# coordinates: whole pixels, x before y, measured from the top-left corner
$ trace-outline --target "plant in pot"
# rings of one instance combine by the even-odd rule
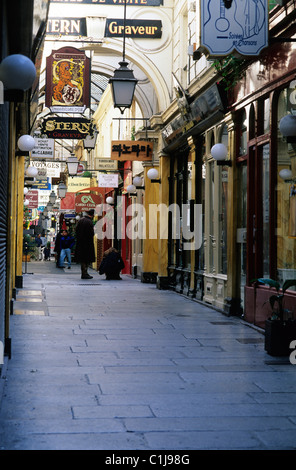
[[[265,321],[265,349],[267,353],[273,356],[288,356],[290,353],[290,345],[291,341],[296,340],[296,320],[293,319],[293,312],[285,307],[285,296],[287,289],[296,285],[296,279],[286,280],[281,287],[279,282],[268,278],[258,278],[253,281],[270,286],[270,287],[275,289],[268,299],[271,309],[271,317]]]

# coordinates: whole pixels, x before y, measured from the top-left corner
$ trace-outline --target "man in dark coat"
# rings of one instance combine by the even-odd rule
[[[75,258],[76,262],[81,263],[81,279],[93,279],[88,273],[88,265],[96,260],[95,256],[94,239],[93,241],[94,233],[93,220],[94,214],[94,210],[90,210],[86,212],[86,216],[79,220],[76,229],[76,243]]]

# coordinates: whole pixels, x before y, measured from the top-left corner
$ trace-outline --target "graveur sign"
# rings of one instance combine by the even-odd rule
[[[161,38],[162,34],[162,22],[159,20],[126,20],[124,29],[124,19],[107,19],[106,24],[105,33],[105,37],[123,37],[123,31],[126,37],[141,38]]]
[[[111,160],[118,160],[127,161],[125,160],[151,161],[153,152],[153,143],[145,141],[112,141],[111,146]]]
[[[42,133],[47,135],[49,138],[60,139],[84,139],[86,135],[90,134],[92,130],[92,123],[90,120],[82,118],[66,118],[59,117],[55,118],[49,118],[44,120],[41,127]]]
[[[124,4],[124,0],[51,0],[51,3],[62,3],[83,4],[94,4],[101,5],[99,4],[117,5]],[[128,5],[143,6],[159,6],[163,4],[163,0],[126,0],[126,4]]]

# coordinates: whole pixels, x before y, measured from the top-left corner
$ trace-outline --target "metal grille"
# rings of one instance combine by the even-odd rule
[[[8,104],[1,104],[0,107],[0,182],[0,341],[5,342],[5,310],[6,288],[6,262],[7,240],[7,211],[8,173],[8,132],[9,112],[9,108]]]

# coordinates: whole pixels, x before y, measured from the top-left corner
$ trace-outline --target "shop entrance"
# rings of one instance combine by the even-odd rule
[[[245,306],[245,294],[244,292],[246,284],[246,277],[247,255],[247,162],[245,161],[239,165],[239,176],[238,174],[239,182],[238,186],[240,193],[238,199],[238,216],[237,235],[236,239],[237,243],[238,263],[238,280],[240,300],[241,306],[244,312]]]

